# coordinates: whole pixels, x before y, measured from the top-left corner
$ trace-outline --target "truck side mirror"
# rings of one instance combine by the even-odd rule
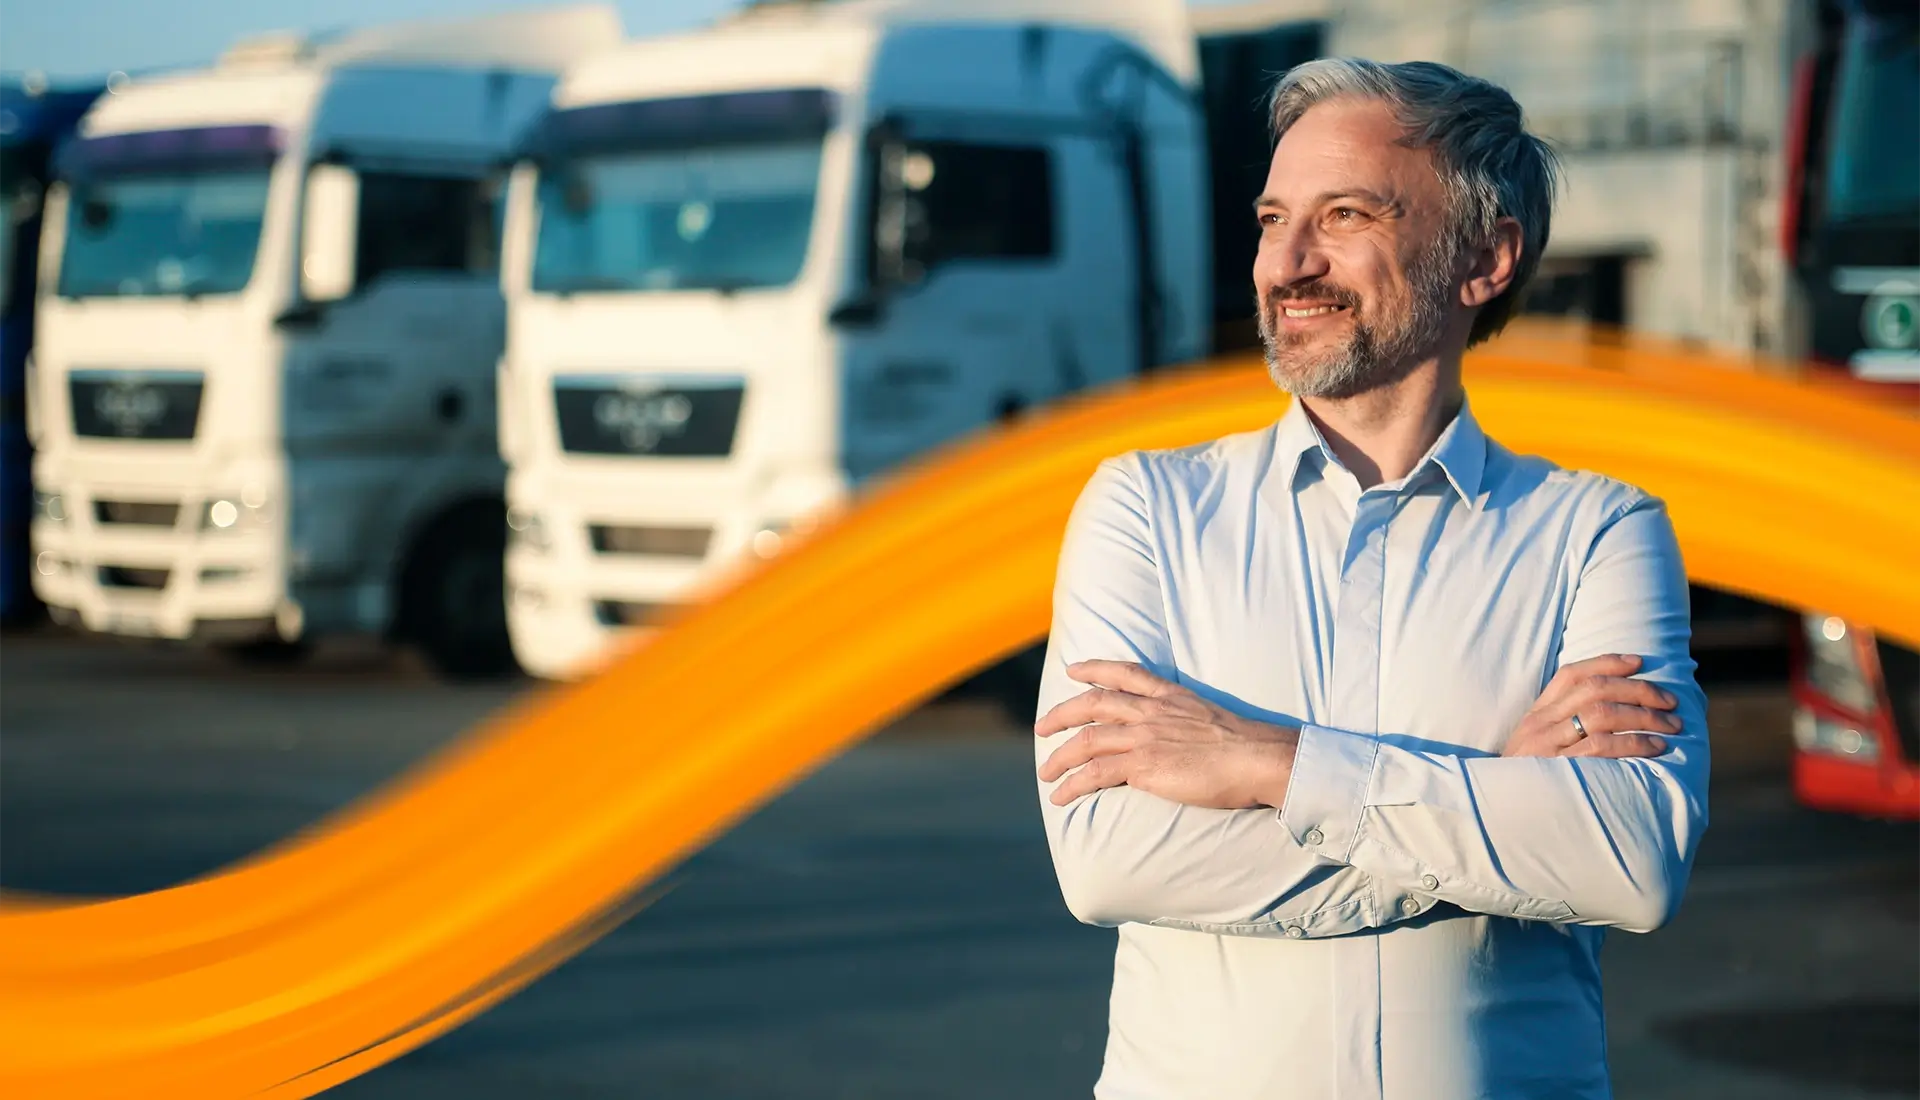
[[[930,225],[924,193],[933,176],[933,161],[927,153],[902,140],[887,137],[876,144],[876,187],[872,233],[872,276],[876,291],[917,285],[924,280],[930,259],[927,249]]]
[[[314,164],[307,174],[303,208],[299,282],[302,301],[313,304],[332,302],[347,297],[354,289],[357,255],[357,232],[360,182],[354,170],[337,164]]]
[[[931,241],[932,220],[925,192],[935,176],[932,155],[908,141],[891,120],[884,120],[869,131],[867,169],[871,183],[865,285],[854,297],[837,305],[829,312],[828,323],[838,328],[872,328],[881,322],[888,298],[896,291],[921,284],[934,259]]]

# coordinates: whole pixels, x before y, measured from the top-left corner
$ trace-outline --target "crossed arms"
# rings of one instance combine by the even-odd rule
[[[1445,900],[1475,913],[1648,931],[1666,922],[1678,906],[1706,815],[1707,747],[1703,697],[1690,674],[1687,584],[1668,517],[1656,501],[1641,499],[1614,515],[1592,544],[1561,639],[1561,669],[1497,756],[1446,755],[1408,737],[1255,721],[1228,711],[1177,685],[1143,499],[1122,468],[1107,463],[1080,499],[1063,548],[1036,743],[1043,813],[1063,895],[1077,918],[1101,926],[1133,922],[1238,934],[1331,936],[1405,920]]]

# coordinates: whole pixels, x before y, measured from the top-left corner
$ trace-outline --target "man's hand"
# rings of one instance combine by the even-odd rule
[[[1559,670],[1506,743],[1502,756],[1587,756],[1614,758],[1657,756],[1666,750],[1666,741],[1657,734],[1679,732],[1683,723],[1671,712],[1677,701],[1672,694],[1649,682],[1630,678],[1643,662],[1636,655],[1608,655],[1573,663]]]
[[[1069,665],[1068,676],[1093,688],[1051,709],[1035,726],[1036,735],[1046,737],[1081,726],[1078,732],[1056,749],[1038,771],[1047,783],[1068,776],[1052,793],[1050,801],[1059,806],[1103,788],[1126,785],[1187,805],[1227,809],[1282,805],[1298,739],[1298,729],[1244,719],[1150,673],[1135,663],[1095,660]]]

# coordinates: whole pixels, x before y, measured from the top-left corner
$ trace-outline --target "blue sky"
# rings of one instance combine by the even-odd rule
[[[55,78],[210,62],[238,36],[267,30],[345,27],[418,18],[434,18],[542,6],[538,0],[0,0],[0,72],[42,71]],[[737,4],[737,0],[614,0],[629,35],[647,34],[694,26]]]
[[[540,6],[552,0],[0,0],[0,72],[40,71],[58,79],[210,62],[239,36],[270,30],[336,28],[420,18],[438,18]],[[629,35],[643,35],[696,26],[740,4],[741,0],[613,0]]]

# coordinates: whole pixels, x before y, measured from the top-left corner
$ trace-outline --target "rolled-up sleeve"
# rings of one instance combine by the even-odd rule
[[[1100,790],[1059,807],[1048,799],[1056,784],[1040,782],[1040,802],[1056,871],[1067,907],[1083,922],[1111,927],[1130,922],[1226,933],[1302,937],[1336,935],[1398,919],[1397,910],[1380,911],[1369,873],[1317,855],[1290,835],[1273,809],[1231,811],[1190,807],[1124,786]],[[1164,679],[1177,680],[1148,505],[1130,465],[1138,459],[1125,457],[1104,462],[1083,492],[1069,522],[1056,579],[1053,619],[1039,701],[1040,714],[1087,689],[1066,675],[1068,664],[1093,658],[1137,662]],[[1067,737],[1036,738],[1036,764],[1043,762]]]
[[[1289,835],[1326,858],[1366,871],[1386,886],[1423,894],[1486,914],[1648,931],[1667,922],[1678,908],[1707,818],[1709,751],[1704,699],[1691,660],[1687,579],[1668,515],[1658,500],[1638,494],[1599,532],[1580,575],[1561,642],[1560,665],[1610,653],[1642,655],[1641,677],[1672,692],[1684,727],[1660,757],[1639,759],[1469,757],[1422,751],[1401,738],[1305,726],[1281,819]]]

